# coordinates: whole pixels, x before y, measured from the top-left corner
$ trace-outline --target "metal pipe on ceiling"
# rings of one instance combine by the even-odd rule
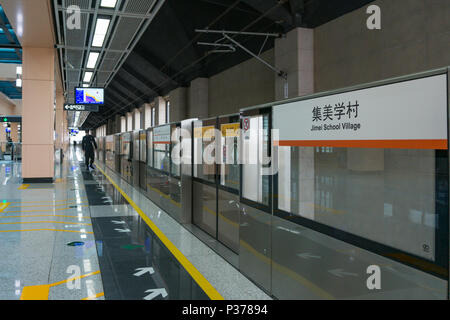
[[[278,3],[242,29],[237,32],[244,32],[259,21],[264,18],[274,10],[285,2],[285,0]],[[193,39],[165,64],[159,71],[162,71],[174,61],[179,55],[196,41],[201,35],[196,35]],[[207,30],[222,18],[242,1],[238,0],[230,5],[228,9],[223,12],[208,25],[204,30]],[[210,55],[204,55],[181,70],[174,75],[171,75],[169,79],[177,76],[186,70],[199,63]],[[118,113],[127,108],[135,102],[133,99],[131,102],[115,111],[104,119],[107,120],[114,116]],[[170,80],[166,80],[157,86],[152,88],[153,91],[156,91],[168,82]],[[234,34],[231,38],[238,36],[238,34]],[[265,32],[264,35],[268,35]],[[276,35],[279,36],[279,34]]]
[[[201,29],[196,29],[195,32],[202,33],[222,34],[244,35],[259,36],[278,37],[278,38],[284,36],[280,33],[267,33],[251,32],[231,31],[210,30]]]
[[[228,40],[243,50],[262,63],[272,70],[277,73],[277,75],[281,77],[286,80],[287,80],[287,76],[286,72],[283,71],[278,69],[270,64],[266,61],[257,55],[235,40],[230,37],[225,33],[223,33],[223,36]]]

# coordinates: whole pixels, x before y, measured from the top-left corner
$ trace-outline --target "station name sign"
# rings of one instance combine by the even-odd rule
[[[447,75],[439,75],[394,83],[331,95],[297,101],[273,107],[273,128],[279,130],[279,140],[274,142],[280,146],[297,147],[385,148],[446,150],[448,146],[447,135]]]
[[[170,144],[171,140],[171,126],[169,125],[165,125],[167,126],[163,126],[154,128],[153,133],[153,143],[156,144]]]
[[[69,111],[83,111],[94,112],[98,112],[99,110],[99,109],[98,105],[89,105],[71,104],[65,104],[64,106],[64,110]]]

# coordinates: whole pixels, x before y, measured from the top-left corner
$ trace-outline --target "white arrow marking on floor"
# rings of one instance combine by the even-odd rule
[[[127,222],[123,221],[119,221],[114,220],[110,221],[115,224],[124,224]]]
[[[126,228],[127,229],[116,229],[118,228],[114,229],[115,230],[122,233],[130,232],[132,231]]]
[[[321,259],[321,257],[320,256],[316,256],[309,253],[304,253],[300,254],[297,254],[298,257],[308,260],[311,259]]]
[[[154,269],[152,267],[149,267],[145,268],[139,268],[135,269],[135,271],[139,271],[133,275],[139,277],[148,272],[149,274],[153,274],[154,273]]]
[[[344,278],[342,277],[346,276],[353,276],[357,277],[358,275],[358,274],[346,272],[344,270],[340,269],[335,269],[331,270],[328,270],[328,272],[338,277]]]
[[[143,298],[143,299],[147,300],[151,300],[158,296],[158,295],[162,295],[163,298],[167,297],[168,294],[164,288],[160,288],[158,289],[152,289],[145,291],[146,293],[151,292],[150,294]]]

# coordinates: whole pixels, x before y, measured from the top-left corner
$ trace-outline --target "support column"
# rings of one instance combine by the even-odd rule
[[[156,116],[155,126],[166,124],[166,107],[165,103],[166,103],[163,97],[159,97],[155,98],[155,118]]]
[[[314,29],[296,28],[288,33],[285,38],[275,39],[275,66],[288,74],[287,85],[284,79],[275,74],[275,95],[277,100],[282,100],[286,98],[292,98],[309,94],[314,92]],[[290,199],[299,199],[288,204],[290,208],[301,215],[310,219],[314,219],[315,209],[314,211],[315,200],[314,185],[315,187],[314,154],[314,148],[301,148],[298,150],[284,148],[280,154],[290,158],[289,161],[285,160],[292,168],[291,179],[300,183],[297,188],[290,188],[291,185],[298,185],[289,183],[289,187],[284,191],[290,194]]]
[[[180,87],[170,92],[170,120],[173,122],[178,122],[183,120],[187,118],[187,96],[188,88]]]
[[[62,91],[57,90],[56,93],[56,99],[55,122],[55,150],[58,150],[63,149],[64,139],[64,112],[65,114],[64,107],[64,96]]]
[[[149,103],[145,103],[143,107],[143,113],[141,114],[141,118],[143,121],[143,129],[147,129],[147,128],[151,127],[151,118],[152,114],[151,110],[151,106]]]
[[[63,115],[63,150],[64,154],[67,154],[70,144],[70,138],[68,126],[68,112],[64,112]]]
[[[120,133],[128,131],[126,130],[127,128],[127,119],[126,114],[125,116],[121,116],[120,119],[120,131],[119,131]]]
[[[197,78],[191,82],[191,85],[189,89],[189,109],[187,113],[187,118],[196,118],[203,119],[208,118],[209,114],[208,115],[209,107],[208,109],[209,103],[209,78]]]
[[[141,130],[145,129],[145,104],[141,106],[138,110],[140,114],[140,128]]]
[[[23,47],[23,90],[22,133],[23,140],[22,151],[22,175],[24,182],[52,182],[54,175],[54,146],[53,142],[54,128],[55,79],[55,55],[53,48],[43,48]]]
[[[114,120],[115,125],[115,129],[113,133],[112,131],[113,134],[118,133],[122,132],[121,131],[121,116],[119,115],[115,115]]]
[[[292,98],[309,94],[314,93],[314,30],[305,28],[297,28],[287,33],[286,38],[280,38],[275,40],[275,66],[288,74],[288,98]],[[277,75],[273,75],[276,77],[275,86],[275,90],[276,100],[281,100],[286,98],[285,93],[285,80]]]
[[[126,132],[134,131],[133,130],[133,114],[131,112],[127,112],[126,115]]]
[[[137,108],[135,108],[132,113],[133,117],[133,131],[142,129],[141,128],[141,114],[139,109]]]

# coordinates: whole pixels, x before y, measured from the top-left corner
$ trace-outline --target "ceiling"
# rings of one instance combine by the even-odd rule
[[[155,16],[164,1],[160,0],[117,0],[114,7],[102,7],[103,0],[50,0],[52,3],[56,27],[57,42],[56,46],[60,60],[60,67],[64,85],[65,99],[67,103],[74,103],[74,91],[76,87],[80,87],[85,83],[92,87],[107,87],[117,70],[133,48],[142,33],[147,27]],[[96,30],[99,19],[107,19],[109,23],[104,40],[100,46],[95,46]],[[75,112],[69,112],[69,126],[76,125],[75,120],[79,119],[81,124],[88,114],[84,113],[80,115]],[[87,66],[91,52],[99,55],[97,62],[93,67]],[[92,72],[94,76],[88,81],[84,81],[87,72]],[[79,12],[79,25],[71,19]],[[75,5],[76,11],[72,10]]]
[[[100,108],[100,112],[82,115],[83,129],[89,129],[98,127],[117,115],[122,115],[158,96],[163,96],[179,86],[188,86],[191,81],[198,77],[209,77],[251,58],[247,53],[239,49],[232,53],[211,53],[211,47],[197,45],[198,42],[215,42],[222,36],[215,34],[198,33],[195,29],[203,29],[283,34],[297,27],[314,28],[365,5],[373,0],[236,0],[118,0],[118,4],[114,10],[99,9],[98,4],[100,0],[52,0],[57,17],[56,21],[60,34],[59,52],[62,57],[68,103],[73,101],[73,88],[81,85],[86,63],[90,50],[90,37],[93,32],[93,22],[98,15],[106,14],[113,18],[112,28],[106,38],[105,45],[101,50],[100,62],[95,69],[91,86],[105,86],[105,105]],[[246,35],[235,35],[231,37],[255,53],[266,51],[274,46],[274,37]],[[82,32],[68,30],[61,22],[65,17],[64,8],[74,4],[82,8]],[[229,40],[222,40],[221,44],[230,44]]]

